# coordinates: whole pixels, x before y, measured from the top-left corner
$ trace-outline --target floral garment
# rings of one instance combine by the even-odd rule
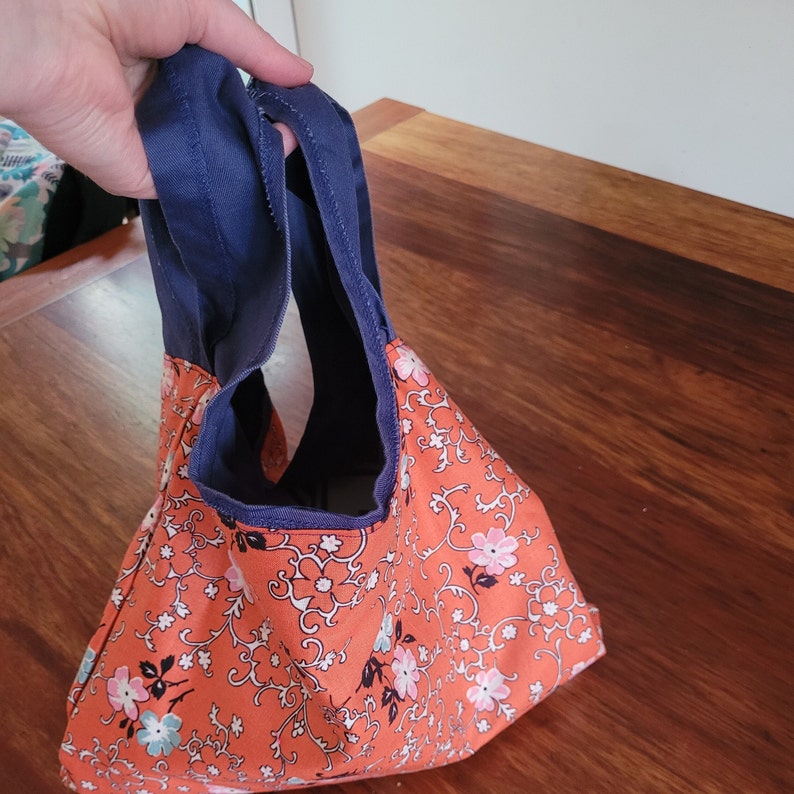
[[[41,262],[44,245],[44,235],[48,211],[65,166],[64,162],[49,152],[12,121],[0,117],[0,282]]]
[[[186,473],[206,404],[218,390],[217,380],[193,364],[165,357],[158,496],[128,551],[99,629],[90,644],[69,697],[69,721],[61,752],[64,780],[73,790],[108,792],[258,792],[423,769],[463,759],[604,653],[597,610],[587,603],[569,570],[541,502],[476,431],[413,352],[398,339],[388,346],[401,427],[401,461],[386,520],[366,530],[283,530],[243,526],[207,507]],[[261,460],[269,480],[276,481],[286,466],[284,435],[274,415]]]

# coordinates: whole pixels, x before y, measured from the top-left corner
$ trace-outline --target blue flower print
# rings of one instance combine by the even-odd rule
[[[159,755],[168,756],[174,748],[180,744],[181,737],[178,731],[182,724],[181,718],[174,714],[168,712],[160,720],[154,712],[147,710],[140,717],[141,724],[145,727],[138,730],[136,736],[140,745],[145,746],[148,754],[155,757]]]
[[[393,619],[390,613],[385,614],[374,644],[374,651],[386,653],[391,649],[391,637],[393,633]]]
[[[91,647],[87,647],[79,667],[76,680],[79,685],[84,685],[87,681],[91,673],[96,657],[96,653]]]

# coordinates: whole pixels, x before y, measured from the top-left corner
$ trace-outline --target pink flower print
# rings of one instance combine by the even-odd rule
[[[108,700],[115,711],[123,711],[126,717],[132,720],[137,719],[139,713],[137,703],[149,700],[150,694],[144,686],[142,677],[129,678],[130,672],[128,666],[116,667],[114,675],[107,683],[107,692]]]
[[[229,556],[232,565],[224,574],[229,586],[229,589],[233,592],[238,592],[242,591],[249,604],[254,602],[253,592],[247,583],[241,570],[230,551]]]
[[[486,536],[482,533],[476,533],[472,538],[472,542],[475,548],[469,552],[469,558],[474,564],[484,566],[487,574],[492,575],[498,575],[503,573],[505,569],[516,564],[517,558],[513,553],[518,547],[517,541],[511,537],[507,537],[504,531],[498,528],[490,528]]]
[[[412,378],[421,388],[427,386],[429,382],[429,370],[412,350],[406,345],[399,345],[397,349],[399,353],[399,357],[394,364],[394,368],[397,375],[402,381],[407,381]]]
[[[194,426],[197,426],[201,424],[206,408],[217,392],[217,388],[210,388],[201,395],[192,415],[191,420]]]
[[[176,395],[176,391],[175,387],[176,381],[176,372],[174,364],[170,358],[164,358],[161,380],[161,396],[163,400],[168,399],[175,399]]]
[[[160,494],[144,518],[140,526],[140,531],[150,535],[159,523],[162,513],[164,501],[164,496]]]
[[[500,701],[510,695],[510,689],[504,682],[504,676],[494,667],[492,670],[482,671],[477,674],[475,679],[476,683],[467,690],[467,697],[477,710],[494,711],[496,701]]]
[[[395,647],[395,655],[392,664],[392,670],[395,676],[394,683],[395,688],[401,698],[405,698],[406,694],[412,699],[417,698],[417,689],[416,682],[418,682],[420,675],[417,669],[417,662],[410,649],[405,649],[401,646]]]

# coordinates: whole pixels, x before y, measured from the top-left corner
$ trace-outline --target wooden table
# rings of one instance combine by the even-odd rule
[[[329,792],[781,792],[794,790],[792,553],[794,537],[794,222],[460,124],[388,100],[357,113],[370,180],[385,293],[396,326],[424,358],[479,428],[542,496],[585,594],[602,609],[608,656],[521,720],[470,761],[433,772],[324,789]],[[56,752],[64,724],[64,696],[106,599],[125,547],[153,497],[161,345],[158,314],[139,227],[136,222],[0,287],[0,478],[2,617],[0,621],[0,790],[28,794],[59,792]]]

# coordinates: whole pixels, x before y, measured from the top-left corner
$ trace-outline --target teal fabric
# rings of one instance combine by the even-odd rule
[[[14,122],[0,117],[0,282],[39,263],[42,258],[47,213],[66,164],[47,150]]]

